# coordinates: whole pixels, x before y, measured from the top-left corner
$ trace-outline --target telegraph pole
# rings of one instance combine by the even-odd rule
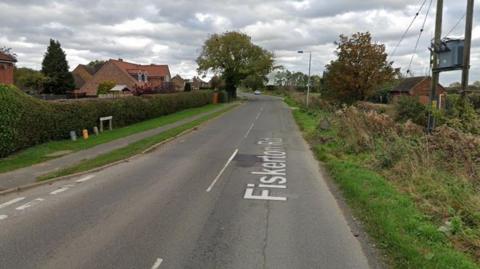
[[[438,84],[439,80],[439,76],[440,72],[438,70],[438,56],[437,52],[441,46],[442,23],[443,15],[443,0],[437,0],[436,15],[435,30],[435,34],[434,38],[433,47],[431,51],[432,69],[431,89],[430,98],[430,107],[433,108],[434,104],[438,109],[438,105],[436,93],[436,88]],[[427,132],[431,132],[435,126],[435,120],[433,114],[430,112],[428,116],[428,121]]]
[[[306,103],[306,107],[308,110],[309,106],[309,99],[310,89],[311,73],[311,62],[312,54],[310,50],[309,55],[309,64],[308,75],[307,86]]]
[[[462,86],[461,97],[465,97],[469,82],[470,55],[471,44],[472,32],[473,16],[474,4],[474,0],[467,0],[467,10],[466,14],[465,33],[464,49],[463,56],[462,79]]]

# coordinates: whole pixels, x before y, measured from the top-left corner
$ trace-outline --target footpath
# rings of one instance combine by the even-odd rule
[[[156,128],[134,134],[99,145],[85,150],[77,151],[61,157],[53,159],[27,167],[22,168],[4,173],[0,173],[0,191],[17,187],[36,182],[38,177],[50,173],[79,163],[84,160],[91,159],[103,154],[110,152],[149,137],[157,135],[168,130],[196,120],[202,117],[219,111],[226,107],[219,107],[219,108],[206,112],[169,124]]]

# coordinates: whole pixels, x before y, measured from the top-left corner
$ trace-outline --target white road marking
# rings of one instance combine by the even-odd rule
[[[45,200],[41,198],[38,198],[25,204],[16,208],[16,210],[23,210],[39,203]]]
[[[206,192],[210,192],[213,187],[227,167],[236,155],[238,153],[238,149],[237,148],[228,160],[217,176],[212,182],[208,188],[207,187]]]
[[[254,123],[252,123],[250,127],[244,136],[244,138],[247,138],[250,132],[253,128],[254,127]]]
[[[163,261],[163,259],[159,258],[157,258],[156,262],[154,264],[151,268],[152,269],[158,269]]]
[[[6,215],[0,215],[0,220],[4,220],[5,219],[9,217]]]
[[[89,175],[80,179],[76,180],[77,183],[80,183],[85,182],[93,178],[95,176],[93,175]]]
[[[23,200],[26,198],[24,197],[19,197],[17,198],[16,198],[5,203],[1,204],[0,205],[0,209],[4,208],[8,206]]]
[[[66,191],[75,185],[66,185],[54,191],[50,192],[51,195],[55,195],[62,192]]]

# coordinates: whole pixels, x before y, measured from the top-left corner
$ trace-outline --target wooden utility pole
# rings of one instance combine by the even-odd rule
[[[467,90],[469,82],[470,55],[471,44],[472,32],[473,16],[474,4],[474,0],[467,0],[466,22],[465,25],[465,39],[463,56],[462,79],[462,89],[461,93],[462,97],[465,97]]]
[[[441,46],[442,23],[443,15],[443,0],[437,0],[436,15],[435,30],[435,34],[434,38],[433,47],[431,51],[432,69],[431,89],[430,98],[430,107],[433,108],[434,104],[438,109],[438,104],[437,100],[436,89],[439,81],[438,60],[438,51]],[[434,129],[435,125],[435,120],[433,114],[430,112],[428,116],[428,122],[427,131],[430,133]]]

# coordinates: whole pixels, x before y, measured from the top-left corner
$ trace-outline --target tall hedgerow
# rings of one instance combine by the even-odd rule
[[[212,102],[212,91],[199,91],[187,93],[181,93],[154,95],[146,97],[130,97],[114,99],[102,99],[56,102],[47,102],[30,97],[13,86],[0,84],[0,158],[27,147],[52,140],[68,138],[69,132],[74,131],[79,132],[83,129],[91,129],[98,124],[99,118],[103,116],[113,116],[114,127],[119,127],[168,114],[184,109],[205,105]]]

